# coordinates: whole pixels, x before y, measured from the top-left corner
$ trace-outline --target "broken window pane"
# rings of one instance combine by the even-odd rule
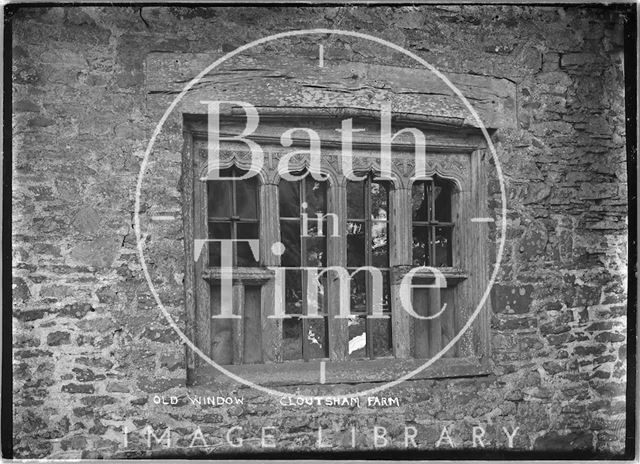
[[[302,271],[303,270],[285,270],[285,314],[303,314]]]
[[[309,358],[312,359],[324,358],[328,357],[328,346],[327,342],[328,338],[327,333],[327,328],[326,317],[321,318],[315,318],[309,319],[307,339],[307,346],[309,353]]]
[[[425,182],[415,182],[412,187],[412,217],[414,221],[428,221],[428,199]]]
[[[314,267],[324,267],[326,262],[326,237],[307,237],[305,241],[306,241],[306,253],[305,266]]]
[[[349,358],[354,359],[361,359],[367,357],[366,344],[366,320],[364,316],[351,316],[348,320],[348,332],[349,334],[348,351]]]
[[[217,181],[207,181],[208,198],[207,205],[209,218],[230,218],[232,214],[231,210],[233,202],[232,197],[232,181],[215,180]]]
[[[367,272],[363,270],[357,273],[352,277],[350,287],[350,313],[360,313],[367,314],[366,280]],[[353,268],[348,271],[353,273]]]

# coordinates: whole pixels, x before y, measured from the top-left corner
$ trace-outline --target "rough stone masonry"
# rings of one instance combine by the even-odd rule
[[[147,439],[140,431],[149,425],[158,438],[169,426],[173,441],[190,443],[197,425],[214,446],[199,452],[227,451],[225,436],[232,427],[243,427],[246,445],[259,451],[262,427],[275,427],[279,450],[315,450],[320,427],[325,441],[339,450],[352,450],[351,428],[356,427],[355,449],[373,448],[375,427],[384,427],[390,448],[404,448],[406,427],[415,427],[417,447],[433,450],[445,426],[457,448],[473,448],[472,427],[482,426],[487,449],[505,449],[508,441],[501,428],[519,428],[512,445],[518,450],[582,450],[616,456],[624,451],[626,390],[627,188],[623,62],[624,16],[620,9],[600,7],[434,6],[412,7],[275,7],[263,8],[119,7],[17,8],[8,14],[12,33],[13,131],[12,197],[13,347],[13,438],[15,458],[115,457],[147,452]],[[149,109],[144,62],[149,53],[225,53],[252,40],[282,31],[317,27],[356,30],[387,39],[420,55],[441,71],[509,79],[517,88],[515,129],[498,129],[495,139],[506,182],[508,230],[504,262],[492,296],[492,374],[480,377],[408,381],[387,393],[402,400],[388,408],[315,406],[285,409],[267,395],[239,386],[223,394],[244,397],[243,404],[196,409],[185,397],[184,345],[160,317],[139,265],[133,228],[134,192],[143,152],[160,115]],[[149,238],[150,246],[166,247],[165,261],[175,263],[173,275],[167,275],[162,297],[179,306],[182,300],[183,248]],[[347,38],[337,41],[344,60],[394,64],[395,55],[364,48],[352,49]],[[174,205],[180,200],[178,174],[156,177],[156,191]],[[167,169],[179,169],[180,143],[162,148],[175,153]],[[179,404],[164,404],[153,399],[180,396]],[[499,206],[498,187],[493,183],[491,208]],[[175,225],[176,244],[183,239],[181,225]]]

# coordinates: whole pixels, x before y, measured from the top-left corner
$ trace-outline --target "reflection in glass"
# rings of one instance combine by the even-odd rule
[[[388,241],[387,226],[387,222],[372,222],[371,227],[371,242],[372,265],[375,267],[388,267],[389,263],[388,259],[389,255]]]
[[[383,184],[372,182],[371,185],[371,219],[382,220],[387,220],[388,216],[388,192],[386,186]]]
[[[429,266],[429,248],[428,231],[429,227],[424,226],[422,227],[413,226],[413,266]]]
[[[316,319],[316,318],[309,319],[307,339],[307,345],[309,352],[309,358],[312,359],[324,358],[328,357],[327,330],[326,317]]]
[[[367,296],[366,287],[367,271],[361,271],[352,276],[350,287],[350,307],[351,313],[367,313]]]

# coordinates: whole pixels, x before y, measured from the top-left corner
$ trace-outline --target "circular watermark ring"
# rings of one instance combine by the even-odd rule
[[[217,370],[238,382],[266,393],[281,397],[296,397],[320,401],[326,398],[343,399],[374,394],[397,385],[413,377],[430,366],[455,345],[470,327],[484,306],[497,277],[504,250],[506,233],[506,196],[501,166],[492,141],[478,114],[461,92],[449,79],[429,63],[412,52],[384,39],[358,32],[335,29],[318,28],[283,32],[258,39],[235,49],[214,62],[189,81],[169,106],[156,126],[142,160],[136,188],[134,219],[134,226],[140,263],[151,292],[162,313],[169,324],[187,346]],[[163,304],[153,283],[144,257],[143,242],[141,238],[139,210],[143,178],[155,141],[168,117],[189,90],[211,71],[229,59],[253,47],[282,38],[315,34],[338,34],[368,40],[393,49],[415,60],[437,76],[441,80],[458,96],[473,117],[486,140],[498,175],[502,207],[501,212],[500,240],[493,271],[488,284],[478,304],[464,325],[442,350],[417,368],[392,381],[370,389],[349,394],[312,396],[286,393],[254,383],[239,376],[219,365],[197,347],[178,326]]]

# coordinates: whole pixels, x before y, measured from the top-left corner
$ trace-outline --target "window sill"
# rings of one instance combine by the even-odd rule
[[[345,361],[339,362],[325,361],[325,384],[349,383],[350,384],[393,381],[423,365],[428,360],[422,359],[409,359],[383,358],[382,359]],[[316,385],[321,383],[320,379],[321,359],[307,362],[295,361],[279,363],[222,366],[227,370],[244,379],[263,386]],[[427,379],[484,376],[491,374],[491,369],[487,360],[475,357],[463,358],[440,358],[430,366],[417,374],[411,379]],[[207,366],[199,366],[190,385],[198,386],[219,387],[233,385],[237,382],[213,367]]]

